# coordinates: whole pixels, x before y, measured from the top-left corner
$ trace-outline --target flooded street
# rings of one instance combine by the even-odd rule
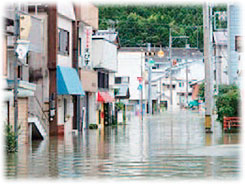
[[[19,148],[19,152],[15,154],[10,154],[6,157],[5,174],[7,178],[85,178],[87,179],[97,178],[136,179],[177,179],[181,178],[208,179],[238,179],[240,171],[240,155],[239,134],[232,133],[228,134],[222,133],[219,122],[215,124],[213,134],[204,134],[204,116],[196,112],[182,111],[180,112],[165,112],[161,114],[150,117],[145,117],[144,121],[140,122],[138,117],[133,117],[126,125],[122,125],[106,127],[104,130],[88,130],[83,132],[82,135],[70,135],[63,138],[54,138],[44,141],[36,141],[29,145]]]

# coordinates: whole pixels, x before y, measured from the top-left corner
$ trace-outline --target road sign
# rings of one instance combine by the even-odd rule
[[[149,65],[154,65],[155,63],[156,62],[152,59],[151,59],[147,62],[149,62]]]
[[[142,90],[142,84],[139,84],[138,88],[136,89],[141,90]]]
[[[31,42],[24,40],[18,40],[17,43],[17,47],[15,52],[18,54],[18,59],[22,60],[25,59],[27,52],[28,54],[29,48],[29,43]]]

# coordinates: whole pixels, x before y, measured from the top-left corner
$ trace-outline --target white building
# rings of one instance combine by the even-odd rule
[[[204,64],[202,58],[202,54],[197,50],[187,51],[188,55],[186,55],[185,49],[175,49],[175,54],[173,57],[177,60],[175,65],[172,68],[172,105],[173,109],[178,108],[184,106],[191,101],[192,89],[189,84],[194,81],[199,81],[204,79]],[[170,65],[164,65],[157,70],[153,70],[152,85],[154,85],[156,89],[153,88],[152,92],[153,92],[153,99],[157,99],[158,106],[160,103],[161,106],[170,107],[171,103],[170,77]],[[186,70],[188,70],[188,93],[187,92],[186,83],[187,85],[186,76]],[[188,62],[187,69],[186,67],[186,58]],[[188,94],[188,99],[187,99],[186,95]]]
[[[114,74],[116,73],[118,68],[117,63],[118,65],[117,51],[118,47],[118,43],[115,42],[111,40],[109,40],[104,36],[106,35],[101,35],[96,33],[96,34],[92,36],[92,56],[93,66],[94,70],[96,70],[98,74],[98,81],[97,104],[97,124],[101,127],[112,123],[112,117],[114,114],[114,90],[111,85],[111,83],[113,83]]]
[[[92,43],[92,38],[93,32],[98,29],[98,8],[91,4],[83,4],[77,6],[80,11],[78,11],[77,20],[79,21],[78,46],[79,65],[80,73],[80,77],[83,88],[85,95],[83,99],[82,97],[81,104],[81,116],[83,123],[83,128],[88,128],[89,124],[96,124],[96,96],[98,88],[98,77],[97,73],[93,68],[94,64],[93,60]]]
[[[73,37],[73,30],[72,23],[76,18],[74,9],[73,4],[68,2],[69,3],[57,3],[57,25],[59,38],[58,41],[57,67],[57,71],[58,103],[58,122],[57,120],[58,130],[62,130],[63,128],[58,127],[64,127],[64,131],[64,135],[71,133],[74,125],[73,126],[74,121],[73,120],[74,112],[73,99],[73,95],[77,94],[70,94],[70,92],[59,92],[59,87],[62,83],[58,80],[60,79],[62,75],[66,84],[66,82],[71,83],[65,79],[71,76],[64,76],[65,75],[71,74],[70,70],[73,71],[73,64],[72,60],[73,58],[72,54],[73,54],[72,48],[73,42],[72,43]],[[76,71],[76,78],[78,77],[78,73]],[[78,78],[80,85],[82,84]]]
[[[147,48],[142,48],[136,47],[134,48],[127,47],[119,49],[118,60],[118,71],[115,76],[115,87],[123,84],[128,83],[130,93],[130,97],[128,101],[128,105],[131,105],[130,109],[137,114],[140,112],[140,104],[141,94],[139,89],[138,91],[139,84],[138,77],[143,77],[142,87],[143,95],[143,108],[145,113],[148,96],[148,65],[146,56]],[[192,49],[192,48],[187,51],[185,49],[173,48],[172,51],[172,58],[178,60],[176,66],[172,67],[173,85],[173,107],[180,107],[180,104],[182,104],[185,96],[186,88],[186,67],[184,59],[188,58],[188,80],[190,83],[195,80],[200,80],[204,79],[204,65],[202,59],[202,53],[196,49]],[[151,52],[155,53],[152,57],[155,62],[152,68],[152,76],[151,93],[153,113],[159,110],[158,108],[160,104],[167,106],[169,106],[170,102],[170,81],[169,74],[170,64],[168,61],[168,49],[166,48],[163,49],[164,53],[165,53],[163,58],[160,58],[156,55],[160,48],[153,48]],[[192,100],[191,99],[191,95],[192,89],[188,84],[188,90],[189,94],[188,101]]]
[[[145,112],[146,95],[145,80],[147,76],[147,74],[145,70],[145,65],[144,52],[141,51],[140,48],[120,48],[118,54],[118,71],[115,75],[115,87],[119,86],[123,84],[127,84],[129,88],[130,95],[127,106],[127,110],[129,111],[136,112],[137,115],[140,111],[140,108],[141,92],[138,88],[139,86],[139,82],[138,77],[143,77],[142,86],[143,111]]]

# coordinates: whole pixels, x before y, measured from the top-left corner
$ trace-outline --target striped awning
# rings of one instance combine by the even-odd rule
[[[106,92],[98,91],[97,101],[100,102],[107,103],[114,102],[114,98],[108,93],[110,92]]]

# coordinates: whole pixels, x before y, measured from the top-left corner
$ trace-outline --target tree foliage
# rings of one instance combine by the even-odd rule
[[[237,86],[233,85],[220,85],[219,88],[219,93],[217,97],[216,103],[218,118],[217,120],[221,122],[223,121],[224,116],[229,117],[235,117],[239,116],[239,112],[240,92]]]
[[[199,89],[198,96],[199,96],[201,100],[205,101],[205,83],[204,82],[200,84]]]
[[[144,43],[150,43],[154,44],[158,46],[161,45],[164,47],[168,47],[169,43],[169,28],[172,27],[172,36],[182,35],[190,36],[188,42],[192,47],[198,47],[202,52],[203,48],[203,19],[202,4],[196,4],[191,6],[189,5],[178,5],[172,6],[168,5],[150,6],[124,5],[119,5],[115,6],[109,5],[99,5],[99,29],[107,29],[110,25],[110,20],[114,21],[116,30],[119,32],[119,35],[121,46],[138,46]],[[173,47],[182,47],[186,44],[184,39],[177,39],[173,41]],[[227,6],[221,4],[214,7],[212,11],[225,11]]]
[[[121,46],[137,46],[144,43],[150,43],[154,44],[158,46],[161,44],[163,47],[167,47],[169,44],[169,28],[172,27],[172,36],[179,35],[185,35],[190,37],[189,42],[192,47],[196,47],[203,48],[203,30],[202,26],[203,22],[202,11],[202,5],[188,6],[121,6],[106,6],[99,6],[99,29],[107,29],[110,25],[108,20],[112,20],[115,21],[115,27],[119,34]],[[177,39],[173,42],[173,46],[184,46],[185,42],[183,39]]]

